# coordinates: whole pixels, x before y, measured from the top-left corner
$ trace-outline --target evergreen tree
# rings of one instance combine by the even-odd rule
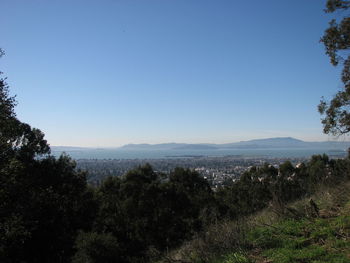
[[[92,193],[87,187],[85,173],[75,171],[75,164],[68,156],[62,156],[57,159],[49,155],[50,149],[41,131],[17,119],[14,109],[16,102],[15,97],[9,95],[9,87],[3,77],[0,81],[0,262],[69,262],[74,252],[73,245],[79,229],[88,229],[93,220],[95,207]]]
[[[318,106],[319,111],[324,117],[322,121],[324,133],[328,134],[339,135],[347,133],[350,131],[350,114],[349,110],[350,100],[350,57],[349,53],[350,47],[350,18],[347,11],[350,6],[350,1],[338,0],[328,0],[326,6],[325,12],[330,13],[334,13],[338,11],[340,15],[340,19],[332,19],[329,24],[329,28],[327,28],[324,35],[321,39],[326,49],[326,53],[329,57],[332,65],[336,66],[340,64],[343,66],[342,71],[341,78],[343,85],[342,89],[336,93],[336,94],[329,103],[324,98]]]

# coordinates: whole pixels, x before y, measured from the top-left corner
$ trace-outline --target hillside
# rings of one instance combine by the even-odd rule
[[[296,262],[315,263],[341,263],[350,262],[350,183],[349,181],[340,186],[329,188],[321,188],[313,197],[300,200],[283,207],[272,206],[257,214],[238,221],[223,222],[209,228],[205,234],[193,240],[171,254],[167,255],[167,257],[180,262],[237,263],[292,263]]]

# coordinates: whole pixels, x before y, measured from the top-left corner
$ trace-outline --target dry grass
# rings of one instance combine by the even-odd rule
[[[190,241],[185,243],[177,250],[167,253],[160,262],[169,263],[177,262],[182,263],[201,263],[220,262],[216,259],[224,258],[226,254],[248,250],[254,259],[257,260],[259,252],[253,249],[247,239],[247,233],[254,228],[266,226],[271,228],[275,224],[282,221],[286,218],[295,218],[299,217],[312,219],[316,214],[310,214],[310,198],[314,201],[320,211],[317,216],[325,218],[332,217],[343,213],[350,214],[350,182],[335,186],[320,187],[315,195],[310,197],[301,199],[282,208],[271,205],[271,206],[253,215],[234,221],[224,220],[207,228],[206,231],[199,234]]]

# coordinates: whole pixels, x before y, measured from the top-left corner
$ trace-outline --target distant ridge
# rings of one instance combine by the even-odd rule
[[[282,148],[289,147],[301,147],[305,146],[310,142],[305,142],[301,140],[290,137],[274,137],[276,138],[258,139],[257,139],[246,141],[237,142],[237,143],[222,144],[223,147],[228,148],[246,148],[244,147],[253,148],[255,147],[260,148],[264,148],[266,147],[271,148],[275,148],[275,147],[279,148],[284,147]]]
[[[59,146],[51,146],[51,153],[56,156],[60,156],[64,152],[76,159],[129,159],[166,158],[176,156],[214,156],[235,155],[256,156],[265,155],[278,157],[283,156],[310,156],[313,154],[320,154],[327,153],[334,156],[345,156],[347,151],[350,147],[350,142],[338,141],[312,142],[307,142],[290,137],[276,137],[278,138],[257,139],[232,143],[218,144],[197,144],[175,143],[151,144],[130,144],[119,147],[81,147]]]
[[[207,150],[230,149],[249,149],[272,148],[324,148],[345,149],[350,147],[350,142],[329,141],[323,142],[307,142],[291,137],[274,137],[276,138],[257,139],[232,143],[218,144],[197,144],[175,143],[153,144],[132,144],[124,145],[118,149],[125,150]]]
[[[274,148],[295,149],[299,148],[304,149],[310,148],[317,149],[321,149],[340,150],[344,151],[350,148],[350,142],[338,141],[308,142],[291,137],[273,137],[275,138],[257,139],[232,143],[218,144],[199,143],[201,144],[173,143],[151,144],[129,144],[119,147],[86,147],[64,146],[51,146],[52,152],[82,152],[94,149],[95,150],[106,150],[135,151],[155,151],[190,150],[192,151],[209,150],[240,149],[270,149]]]

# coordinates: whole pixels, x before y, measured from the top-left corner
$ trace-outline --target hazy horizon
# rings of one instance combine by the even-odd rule
[[[155,144],[171,142],[192,143],[224,143],[274,137],[292,137],[307,141],[326,141],[333,138],[323,134],[317,106],[322,96],[329,99],[341,86],[339,70],[331,65],[319,40],[334,15],[323,13],[325,1],[235,1],[189,0],[167,1],[160,0],[110,1],[37,1],[5,0],[2,4],[2,14],[0,18],[3,28],[0,46],[7,53],[0,61],[1,68],[13,94],[17,95],[18,105],[15,110],[20,120],[42,130],[50,144],[85,147],[116,147],[131,143],[146,143]]]
[[[171,143],[198,144],[217,144],[234,143],[243,141],[247,141],[259,139],[279,138],[290,137],[307,142],[314,142],[337,141],[349,141],[348,135],[344,135],[339,138],[336,136],[326,135],[320,134],[319,138],[307,137],[302,138],[300,137],[296,137],[285,135],[287,136],[259,137],[239,137],[243,139],[240,139],[234,136],[232,140],[228,139],[224,140],[220,138],[213,140],[195,140],[187,139],[177,141],[177,140],[144,140],[127,141],[115,144],[108,142],[103,143],[99,144],[98,143],[85,145],[85,144],[80,145],[76,144],[55,144],[48,142],[51,146],[59,146],[78,147],[97,148],[101,147],[108,148],[112,148],[119,147],[130,144],[152,144],[150,145],[159,144]],[[103,137],[102,139],[97,138],[97,141],[104,141]]]
[[[71,145],[54,145],[50,144],[51,146],[56,147],[67,147],[88,148],[117,148],[122,147],[128,145],[149,144],[149,145],[166,144],[218,144],[218,145],[222,144],[235,143],[249,141],[254,140],[265,139],[286,138],[290,138],[303,141],[306,142],[334,142],[332,141],[339,142],[348,142],[350,141],[348,137],[349,136],[342,136],[338,137],[330,136],[329,135],[328,140],[304,140],[302,139],[289,136],[285,136],[281,137],[273,137],[253,138],[245,140],[232,141],[218,142],[220,143],[214,142],[185,142],[167,141],[156,143],[142,142],[138,143],[132,142],[119,145],[95,145],[91,146]]]

